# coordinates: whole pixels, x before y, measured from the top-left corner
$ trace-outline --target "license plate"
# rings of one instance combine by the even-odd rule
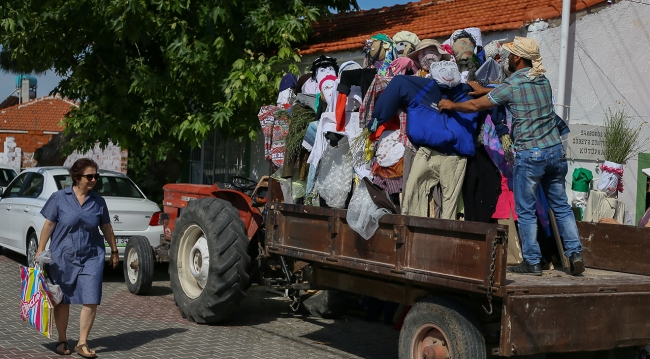
[[[125,247],[130,237],[115,237],[117,247]],[[109,245],[107,241],[105,240],[104,239],[105,247],[109,247]]]

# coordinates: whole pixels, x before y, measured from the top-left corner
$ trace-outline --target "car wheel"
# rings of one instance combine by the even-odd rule
[[[37,236],[35,232],[31,232],[27,242],[27,252],[26,250],[27,263],[29,267],[34,267],[35,265],[35,259],[36,253],[38,249],[38,241]]]
[[[152,285],[154,269],[154,257],[152,248],[147,238],[143,236],[132,236],[125,247],[123,267],[124,276],[127,287],[131,293],[138,295],[143,295],[149,292]]]
[[[173,292],[175,301],[183,318],[199,323],[216,323],[224,320],[245,296],[245,292],[250,280],[249,274],[251,259],[248,253],[249,240],[246,234],[244,225],[237,210],[229,202],[214,198],[203,198],[190,201],[177,220],[173,231],[169,258],[170,286]]]

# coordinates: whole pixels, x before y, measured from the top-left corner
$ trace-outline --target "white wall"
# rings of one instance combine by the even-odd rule
[[[6,137],[4,143],[4,147],[3,152],[0,152],[0,164],[4,164],[12,167],[17,173],[21,173],[21,168],[22,150],[19,146],[18,148],[14,137]]]
[[[77,159],[84,158],[91,158],[97,163],[100,169],[124,173],[125,175],[127,172],[127,168],[128,152],[110,143],[103,151],[98,144],[91,150],[85,153],[74,152],[66,158],[64,166],[71,167]]]
[[[640,125],[650,120],[650,5],[621,1],[592,14],[588,14],[571,24],[570,31],[569,60],[567,84],[567,98],[565,102],[568,106],[567,118],[570,124],[583,124],[602,125],[608,105],[616,108],[618,102],[627,104],[630,115],[634,116],[634,123]],[[527,35],[538,40],[549,79],[557,95],[560,48],[560,26]],[[626,203],[626,208],[634,221],[635,211],[637,178],[641,175],[641,181],[645,181],[643,174],[638,173],[636,157],[627,163],[624,169],[624,192],[618,196]],[[596,180],[601,174],[596,169],[598,163],[591,161],[572,160],[570,166],[566,187],[570,188],[571,176],[574,168],[584,167],[592,171]],[[642,127],[642,136],[644,140],[650,138],[650,128],[645,123]],[[650,152],[650,148],[646,148],[644,152]]]

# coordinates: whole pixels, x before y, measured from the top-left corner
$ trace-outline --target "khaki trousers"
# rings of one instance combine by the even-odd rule
[[[466,158],[454,155],[445,155],[426,147],[420,147],[415,156],[405,189],[402,210],[402,214],[427,217],[429,208],[429,196],[431,189],[439,183],[442,190],[442,219],[456,219],[457,199],[462,187],[467,162]]]

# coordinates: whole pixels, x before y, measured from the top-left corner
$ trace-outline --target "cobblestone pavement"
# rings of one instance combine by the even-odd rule
[[[268,293],[261,286],[252,286],[237,312],[226,323],[216,326],[198,325],[187,321],[181,317],[174,303],[168,280],[167,265],[157,265],[155,281],[150,296],[136,296],[129,293],[124,284],[121,267],[105,271],[102,303],[98,308],[96,320],[88,344],[96,350],[101,358],[329,358],[396,358],[399,332],[390,326],[380,323],[369,323],[351,315],[337,320],[327,320],[292,314],[287,301],[274,294]],[[0,358],[62,358],[53,352],[56,338],[48,339],[20,319],[19,313],[20,289],[19,265],[24,263],[24,258],[6,250],[0,257]],[[72,305],[68,331],[69,345],[73,348],[78,337],[78,318],[80,306]]]

